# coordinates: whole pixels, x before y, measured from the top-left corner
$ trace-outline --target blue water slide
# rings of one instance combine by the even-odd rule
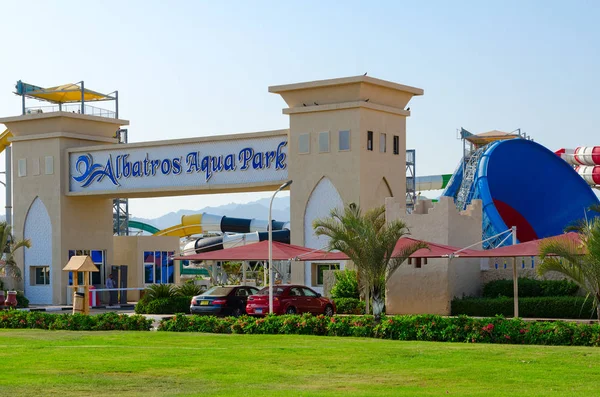
[[[521,242],[562,234],[565,228],[588,215],[593,216],[588,210],[591,205],[600,203],[588,184],[565,161],[543,146],[532,141],[521,139],[514,139],[491,143],[486,147],[478,161],[477,169],[472,186],[472,197],[468,200],[481,199],[483,207],[483,237],[486,238],[502,232],[513,226],[517,226],[517,238]],[[443,195],[456,198],[463,180],[461,163]],[[490,248],[489,244],[484,244],[484,248]],[[499,239],[491,244],[499,243]]]

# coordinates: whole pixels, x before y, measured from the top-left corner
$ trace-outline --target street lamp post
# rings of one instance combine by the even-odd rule
[[[269,209],[268,226],[268,236],[269,246],[268,250],[269,270],[269,313],[272,314],[273,312],[273,271],[272,248],[272,204],[275,197],[277,193],[284,189],[292,184],[293,180],[289,180],[281,185],[274,193],[270,201]]]

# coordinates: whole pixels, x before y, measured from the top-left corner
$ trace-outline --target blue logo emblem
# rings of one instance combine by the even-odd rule
[[[116,186],[120,185],[114,175],[111,158],[110,155],[105,167],[100,164],[94,164],[92,155],[88,153],[84,155],[79,156],[76,162],[75,168],[81,175],[73,178],[76,182],[82,183],[82,187],[87,187],[95,181],[100,182],[106,177]]]

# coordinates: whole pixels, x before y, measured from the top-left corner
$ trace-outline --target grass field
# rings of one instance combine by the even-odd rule
[[[0,330],[0,395],[5,396],[118,396],[122,395],[275,396],[304,396],[493,395],[537,395],[541,396],[598,395],[600,382],[600,349],[595,348],[405,342],[369,339],[299,336],[253,335],[229,335],[153,332],[85,332],[22,330]]]

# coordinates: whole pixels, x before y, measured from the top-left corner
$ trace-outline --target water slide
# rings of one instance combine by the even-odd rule
[[[562,234],[566,226],[584,217],[590,206],[600,202],[588,184],[571,165],[543,146],[532,141],[520,139],[493,142],[480,148],[472,154],[464,168],[460,163],[442,195],[453,197],[458,208],[463,209],[474,199],[482,199],[483,209],[483,237],[487,238],[506,230],[511,226],[517,226],[517,238],[521,242]],[[587,151],[572,157],[584,164],[597,163],[600,151]],[[496,247],[503,238],[499,238],[484,244],[484,248]],[[588,213],[590,217],[596,214]]]
[[[576,171],[587,183],[600,189],[600,146],[596,146],[592,147],[579,147],[575,149],[561,149],[555,152],[559,156],[568,163],[574,166]]]
[[[0,153],[2,153],[10,144],[9,140],[12,136],[12,134],[7,128],[0,136]]]
[[[128,224],[129,228],[132,228],[148,232],[148,233],[153,234],[157,233],[161,230],[151,225],[141,222],[137,221],[129,220]]]
[[[201,234],[220,233],[220,236],[193,239],[184,246],[183,254],[206,252],[267,240],[269,227],[268,221],[262,220],[229,217],[204,213],[188,215],[182,216],[180,224],[155,232],[154,235],[161,236],[167,236],[186,237]],[[272,221],[271,225],[273,232],[273,240],[290,244],[290,226],[289,222]]]

